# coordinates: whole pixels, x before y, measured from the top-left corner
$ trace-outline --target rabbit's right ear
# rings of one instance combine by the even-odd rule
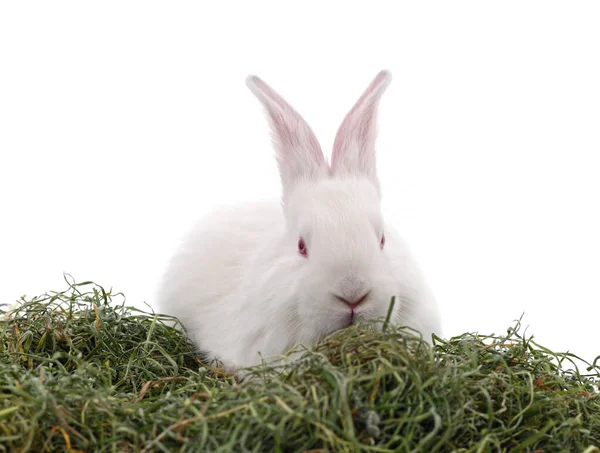
[[[331,162],[331,171],[334,176],[347,176],[362,175],[368,177],[379,190],[379,184],[376,172],[375,146],[376,134],[376,117],[379,101],[391,81],[391,75],[387,69],[379,72],[347,115],[339,128],[335,138]]]
[[[325,160],[319,143],[315,135],[304,119],[273,89],[257,76],[249,75],[246,80],[247,85],[253,93],[261,102],[266,109],[270,125],[284,192],[284,200],[298,182],[316,180],[329,175],[329,166]]]

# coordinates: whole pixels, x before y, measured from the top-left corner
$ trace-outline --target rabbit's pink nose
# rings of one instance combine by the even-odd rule
[[[364,301],[365,301],[368,296],[370,292],[369,290],[367,293],[366,293],[360,297],[353,299],[349,300],[338,295],[335,295],[336,298],[342,302],[343,302],[353,309],[354,309],[360,304]]]

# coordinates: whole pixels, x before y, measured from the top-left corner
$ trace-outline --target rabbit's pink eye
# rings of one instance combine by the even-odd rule
[[[380,248],[381,246],[382,250],[385,244],[385,236],[383,233],[381,239],[380,244]]]
[[[305,257],[307,257],[307,250],[305,242],[303,238],[301,237],[298,242],[298,250],[301,255]]]

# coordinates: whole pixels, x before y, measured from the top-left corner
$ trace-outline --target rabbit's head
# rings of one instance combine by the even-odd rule
[[[377,106],[392,77],[387,71],[382,71],[375,78],[344,119],[336,135],[330,165],[324,157],[320,145],[311,129],[299,114],[277,93],[257,76],[249,76],[246,83],[265,107],[270,124],[283,187],[282,205],[286,223],[283,245],[295,261],[293,285],[295,311],[299,321],[320,336],[347,326],[359,320],[385,316],[392,296],[398,296],[398,285],[394,277],[396,262],[387,250],[388,246],[400,247],[396,238],[387,237],[380,205],[380,191],[376,171],[375,147]]]

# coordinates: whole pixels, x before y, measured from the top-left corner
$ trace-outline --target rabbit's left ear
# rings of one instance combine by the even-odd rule
[[[391,75],[388,71],[382,70],[377,75],[347,115],[339,128],[335,138],[331,162],[331,171],[334,176],[345,176],[362,175],[368,177],[379,190],[379,185],[376,173],[375,142],[377,133],[376,114],[380,98],[391,81]]]
[[[257,76],[250,75],[246,81],[247,85],[265,107],[269,120],[283,187],[283,195],[284,201],[294,188],[303,181],[313,181],[329,176],[329,167],[325,160],[319,143],[314,133],[304,119],[273,89]]]

